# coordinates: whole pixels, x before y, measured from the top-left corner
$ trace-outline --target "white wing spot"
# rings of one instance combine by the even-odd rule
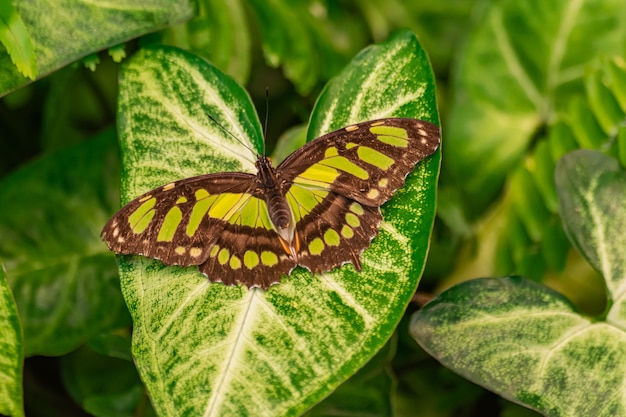
[[[372,188],[372,190],[371,188],[367,194],[367,197],[373,199],[377,198],[380,194],[379,190]]]

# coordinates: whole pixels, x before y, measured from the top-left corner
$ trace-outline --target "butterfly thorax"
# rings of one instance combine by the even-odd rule
[[[260,156],[255,164],[258,170],[257,179],[259,186],[259,191],[266,203],[270,219],[276,231],[279,235],[286,245],[285,250],[290,254],[295,255],[294,245],[295,223],[291,210],[285,197],[285,192],[284,188],[286,184],[281,180],[278,172],[272,165],[270,159],[265,156]]]

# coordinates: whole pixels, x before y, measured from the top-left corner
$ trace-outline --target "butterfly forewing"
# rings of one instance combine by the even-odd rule
[[[368,206],[379,206],[392,197],[395,190],[403,185],[405,178],[413,169],[415,164],[434,152],[439,145],[439,128],[428,122],[412,119],[395,118],[377,120],[356,124],[330,133],[310,142],[288,157],[278,168],[282,178],[304,187],[329,189]]]

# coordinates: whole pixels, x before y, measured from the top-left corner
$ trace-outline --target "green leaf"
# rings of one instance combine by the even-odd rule
[[[98,417],[111,417],[141,415],[146,415],[143,409],[148,400],[145,396],[143,385],[132,362],[125,360],[99,355],[86,347],[82,347],[76,351],[61,358],[61,369],[63,382],[65,387],[75,401],[79,404],[91,415]],[[152,411],[147,415],[155,415]],[[141,409],[141,414],[137,411]]]
[[[305,144],[306,140],[307,126],[303,125],[298,125],[284,132],[279,138],[274,149],[272,156],[272,162],[277,165],[293,152]]]
[[[561,214],[566,231],[570,240],[595,269],[599,271],[605,279],[609,297],[617,303],[626,303],[626,257],[623,252],[626,245],[626,237],[623,232],[626,227],[626,174],[615,159],[598,152],[589,150],[578,150],[565,155],[559,162],[556,172],[556,181],[561,207]],[[626,329],[626,319],[613,316],[617,324]]]
[[[226,2],[219,0],[197,0],[198,11],[193,18],[181,25],[170,27],[165,32],[164,43],[182,48],[207,58],[220,69],[234,78],[240,83],[247,82],[251,65],[251,42],[249,30],[244,8],[240,0],[230,0]]]
[[[23,345],[22,329],[16,305],[3,267],[0,264],[0,377],[0,414],[12,417],[20,417],[24,415],[22,389]]]
[[[119,160],[114,131],[110,130],[90,142],[49,154],[25,166],[3,179],[0,188],[0,257],[6,267],[22,321],[26,355],[58,355],[71,351],[90,336],[107,329],[127,324],[127,315],[120,293],[115,260],[99,237],[100,229],[118,205],[118,183]]]
[[[305,94],[311,90],[319,76],[319,66],[310,64],[316,62],[316,54],[305,16],[306,11],[300,10],[302,6],[297,3],[288,3],[277,0],[251,0],[248,4],[254,11],[257,18],[262,36],[263,51],[268,64],[273,67],[277,67],[282,63],[286,77],[293,82],[300,93]]]
[[[137,256],[119,257],[122,290],[134,321],[133,354],[158,415],[202,414],[207,415],[298,415],[315,404],[363,365],[390,337],[418,283],[425,259],[434,213],[435,186],[440,153],[419,165],[402,190],[383,208],[384,221],[380,233],[363,257],[363,271],[357,274],[350,265],[315,277],[301,268],[267,291],[212,284],[195,268],[165,267],[160,262]],[[150,189],[177,179],[216,171],[254,171],[254,154],[221,130],[206,115],[210,115],[235,136],[249,143],[256,152],[262,148],[262,128],[246,91],[204,60],[177,49],[152,47],[140,51],[123,65],[120,80],[119,131],[123,155],[122,198],[125,202]],[[409,116],[438,121],[434,98],[434,82],[424,54],[413,34],[404,33],[385,44],[365,50],[334,83],[363,72],[361,62],[379,62],[375,73],[363,78],[360,97],[337,98],[330,93],[339,89],[331,84],[317,107],[343,102],[325,118],[347,124],[378,115],[363,97],[385,90],[379,84],[390,74],[406,86],[400,105],[393,105],[394,95],[385,100],[385,116]],[[311,124],[321,126],[317,117],[323,113],[316,109]],[[418,91],[410,91],[418,83]]]
[[[585,66],[598,56],[623,56],[626,36],[626,11],[622,0],[569,0],[556,2],[503,0],[489,3],[488,8],[469,37],[454,76],[454,94],[447,127],[448,155],[447,169],[465,194],[465,207],[472,218],[483,211],[495,198],[512,167],[520,162],[538,130],[561,112],[566,111],[573,97],[579,94],[584,87]]]
[[[312,114],[307,137],[308,141],[356,121],[389,117],[416,117],[438,124],[439,120],[436,105],[435,85],[432,81],[433,75],[427,55],[420,46],[412,32],[399,32],[384,44],[377,46],[370,46],[357,55],[352,61],[349,70],[344,71],[325,87],[318,100]],[[416,71],[415,77],[406,76],[411,71]]]
[[[0,2],[0,42],[5,47],[8,54],[20,73],[26,77],[35,80],[38,71],[36,59],[31,40],[27,29],[17,11],[10,0]]]
[[[619,104],[622,91],[621,77],[626,78],[626,67],[620,57],[608,59],[598,60],[588,67],[578,93],[541,136],[536,138],[533,153],[526,156],[522,162],[510,168],[503,195],[494,212],[504,214],[501,222],[497,222],[500,243],[497,251],[490,251],[493,260],[483,259],[481,263],[489,268],[476,276],[502,275],[513,273],[520,274],[535,280],[570,280],[561,287],[566,295],[581,308],[580,300],[587,299],[586,305],[596,304],[599,309],[603,300],[589,302],[589,289],[581,287],[572,281],[574,277],[564,273],[569,261],[575,263],[579,258],[575,255],[567,260],[572,247],[564,237],[559,215],[559,206],[554,179],[555,164],[565,153],[581,147],[607,150],[618,155],[625,149],[621,140],[622,124],[626,119],[626,106],[623,110]],[[485,221],[479,223],[478,228],[493,227]],[[461,274],[466,265],[459,263],[457,268]],[[479,239],[478,246],[491,244]],[[506,212],[508,203],[513,208],[513,212]],[[473,241],[467,244],[472,247],[477,243]],[[524,233],[528,238],[519,239]]]
[[[132,363],[130,331],[128,334],[110,333],[103,333],[95,336],[89,339],[87,344],[90,349],[99,354],[114,358],[123,359]]]
[[[75,0],[12,0],[30,35],[39,70],[39,75],[43,76],[83,57],[147,33],[191,17],[194,8],[189,0],[174,2],[164,0],[154,0],[147,3],[143,1],[98,3]],[[28,82],[10,62],[9,54],[0,50],[0,97]]]
[[[555,291],[519,277],[497,279],[477,279],[460,284],[444,292],[415,314],[411,323],[411,333],[421,346],[444,365],[472,381],[512,401],[536,410],[547,416],[608,416],[624,415],[626,408],[626,402],[621,394],[626,378],[626,332],[607,323],[593,321],[578,314],[570,302]]]
[[[397,337],[392,337],[388,343],[364,366],[360,369],[325,399],[303,415],[303,417],[330,416],[392,416],[391,394],[395,386],[395,379],[392,374],[391,365],[397,342]]]

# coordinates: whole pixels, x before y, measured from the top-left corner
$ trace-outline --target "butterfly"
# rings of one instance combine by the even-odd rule
[[[257,173],[232,172],[214,173],[178,180],[153,189],[130,202],[109,220],[102,230],[101,236],[111,250],[120,254],[135,254],[161,260],[165,265],[199,266],[199,270],[213,282],[267,289],[299,265],[315,273],[328,271],[350,262],[357,271],[361,270],[360,256],[377,234],[382,217],[379,207],[389,200],[418,162],[435,152],[440,143],[440,132],[437,126],[429,122],[406,118],[387,118],[354,124],[324,135],[308,143],[294,152],[275,168],[267,156],[259,155],[256,161]]]

